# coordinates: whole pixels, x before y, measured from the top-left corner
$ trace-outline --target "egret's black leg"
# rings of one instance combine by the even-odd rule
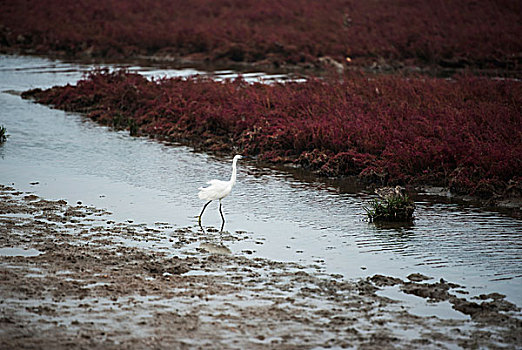
[[[203,214],[203,213],[208,205],[213,201],[211,200],[205,204],[198,218],[199,227],[200,225],[201,227],[201,218]]]
[[[220,203],[219,210],[221,215],[222,221],[221,230],[219,231],[223,231],[224,226],[225,222],[225,220],[224,216],[222,212],[222,204],[220,199]]]

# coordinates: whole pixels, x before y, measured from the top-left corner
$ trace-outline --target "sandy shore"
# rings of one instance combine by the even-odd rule
[[[231,240],[244,239],[247,233],[200,232],[187,228],[175,228],[167,223],[158,223],[153,227],[127,222],[113,222],[106,211],[77,204],[47,200],[0,184],[0,268],[2,279],[0,286],[0,349],[37,349],[106,348],[110,349],[175,348],[273,348],[284,349],[325,347],[386,349],[391,348],[515,348],[522,343],[522,322],[513,316],[516,306],[505,301],[500,294],[482,295],[483,300],[467,301],[458,295],[459,286],[443,281],[424,280],[424,275],[411,275],[409,281],[376,275],[365,280],[349,281],[335,275],[326,275],[313,267],[289,263],[282,263],[231,253],[225,245]],[[402,291],[434,301],[449,301],[455,309],[470,316],[471,320],[444,320],[434,317],[421,317],[411,314],[402,303],[375,294],[378,288],[398,284]],[[171,249],[154,249],[153,243],[162,240],[171,243]]]

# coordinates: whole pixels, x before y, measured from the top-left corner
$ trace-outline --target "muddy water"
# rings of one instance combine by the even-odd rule
[[[341,184],[305,180],[281,171],[257,168],[245,162],[240,162],[237,184],[231,196],[224,201],[227,232],[248,232],[249,239],[226,243],[232,254],[264,257],[279,261],[292,261],[319,266],[324,272],[341,274],[348,278],[382,274],[404,278],[411,273],[418,272],[438,279],[442,278],[463,285],[470,296],[496,291],[507,295],[508,300],[522,306],[522,222],[496,212],[488,211],[427,196],[418,198],[415,224],[409,227],[379,227],[365,222],[362,206],[371,198],[370,194],[348,190]],[[63,63],[35,58],[0,56],[0,125],[5,125],[11,137],[0,149],[0,184],[14,184],[19,189],[33,192],[46,198],[66,200],[71,203],[80,202],[109,210],[115,219],[150,224],[161,222],[168,223],[174,227],[196,227],[198,215],[203,204],[197,197],[197,188],[212,178],[227,179],[230,175],[230,159],[217,159],[208,155],[195,153],[181,145],[165,145],[147,139],[129,137],[126,132],[115,132],[86,120],[78,115],[55,110],[21,99],[17,93],[31,88],[74,83],[92,66]],[[130,67],[149,76],[183,76],[206,73],[191,69],[177,70]],[[220,227],[220,219],[217,204],[211,204],[203,218],[205,228]],[[210,229],[207,233],[209,242],[220,243],[220,234]],[[215,73],[218,79],[234,77],[234,72],[224,71]],[[253,81],[263,75],[255,73],[245,75]],[[154,243],[161,249],[170,243],[166,240]],[[423,307],[420,313],[438,313]],[[191,248],[197,248],[202,242],[195,242]],[[267,77],[276,80],[284,77]]]

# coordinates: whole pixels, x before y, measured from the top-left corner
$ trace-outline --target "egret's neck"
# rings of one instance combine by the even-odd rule
[[[232,168],[232,172],[230,180],[230,181],[233,185],[236,181],[237,169],[236,162],[237,164],[237,159],[234,159],[233,162]]]

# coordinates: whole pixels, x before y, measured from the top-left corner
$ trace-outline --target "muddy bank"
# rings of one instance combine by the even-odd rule
[[[226,246],[232,240],[246,239],[247,232],[217,234],[213,229],[205,234],[189,228],[174,228],[168,223],[156,223],[153,227],[127,222],[112,222],[104,210],[60,201],[49,201],[7,186],[0,186],[0,266],[2,275],[0,311],[0,343],[2,348],[141,348],[145,347],[168,348],[308,348],[319,346],[370,348],[441,348],[459,346],[466,348],[507,346],[514,347],[520,344],[521,324],[511,314],[516,307],[508,303],[498,294],[484,296],[485,301],[469,302],[461,311],[472,316],[472,320],[443,320],[433,317],[421,317],[410,314],[401,303],[376,295],[377,288],[398,283],[403,285],[405,292],[431,299],[454,298],[454,285],[446,282],[430,283],[421,276],[411,275],[409,281],[380,276],[358,281],[343,280],[340,276],[322,274],[314,267],[249,257],[249,252],[230,254]],[[170,249],[154,249],[154,243],[160,240],[172,242]],[[488,317],[479,317],[481,308]]]

